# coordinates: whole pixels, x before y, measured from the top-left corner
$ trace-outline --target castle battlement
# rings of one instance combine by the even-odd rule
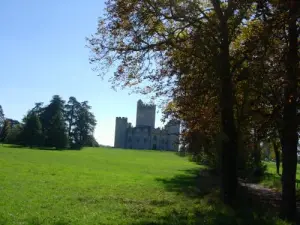
[[[127,120],[129,118],[125,117],[116,117],[116,120]]]
[[[137,107],[140,108],[151,108],[149,109],[153,108],[156,108],[156,105],[152,104],[149,104],[145,103],[141,100],[139,100],[137,104]]]

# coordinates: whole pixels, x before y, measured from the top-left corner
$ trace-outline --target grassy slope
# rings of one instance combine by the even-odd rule
[[[260,222],[267,225],[262,219],[252,215],[243,222],[244,216],[240,218],[231,210],[224,207],[220,203],[215,204],[212,198],[200,196],[199,190],[195,186],[195,172],[199,171],[200,167],[172,153],[164,152],[106,149],[85,149],[81,151],[50,151],[9,148],[0,146],[0,224],[61,224],[134,224],[147,225],[154,224],[247,224]],[[268,224],[276,224],[272,222]]]
[[[184,170],[191,170],[199,167],[173,154],[162,152],[151,152],[129,151],[106,149],[86,149],[82,151],[49,151],[5,148],[0,148],[0,218],[10,224],[15,224],[19,222],[29,223],[37,223],[86,224],[122,224],[126,223],[131,224],[152,214],[160,214],[172,209],[177,209],[181,207],[188,207],[193,201],[182,196],[178,196],[171,192],[164,191],[163,182],[158,182],[159,177],[166,180],[180,174],[185,174]],[[172,206],[169,210],[164,204]]]

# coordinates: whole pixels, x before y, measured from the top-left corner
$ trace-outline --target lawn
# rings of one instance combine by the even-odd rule
[[[267,173],[263,180],[261,182],[262,185],[267,187],[272,188],[279,190],[281,190],[281,176],[276,173],[276,166],[275,162],[265,162],[265,163],[267,166]],[[297,172],[296,176],[297,182],[297,188],[300,192],[300,166],[298,163],[297,168]],[[282,168],[280,168],[280,173],[282,173]]]
[[[12,225],[17,224],[31,225],[44,224],[54,224],[58,225],[75,224],[81,225],[96,224],[166,225],[179,224],[183,225],[192,224],[282,224],[274,219],[266,220],[250,210],[238,212],[223,206],[213,194],[207,194],[206,189],[201,187],[207,182],[204,178],[199,180],[199,172],[201,167],[173,153],[168,152],[127,150],[96,148],[87,148],[81,151],[63,151],[33,150],[21,148],[12,148],[8,146],[1,146],[0,152],[0,224]]]

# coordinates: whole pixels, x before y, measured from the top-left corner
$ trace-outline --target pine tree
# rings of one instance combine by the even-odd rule
[[[89,106],[87,101],[85,101],[81,103],[80,110],[78,111],[78,115],[77,119],[75,123],[74,133],[74,137],[76,146],[80,148],[86,145],[90,135],[93,135],[94,129],[96,125],[96,121],[94,115],[90,111],[91,107]]]
[[[58,149],[61,149],[67,147],[68,141],[67,139],[66,128],[64,117],[64,102],[59,95],[54,95],[50,103],[47,107],[46,106],[41,114],[41,120],[43,128],[43,135],[45,139],[45,146],[50,147],[54,147]]]
[[[75,140],[74,134],[73,132],[76,125],[76,121],[78,118],[78,113],[81,107],[80,103],[77,101],[75,97],[70,97],[68,102],[65,106],[65,117],[67,125],[67,130],[69,142],[70,145],[74,144]]]
[[[50,125],[47,131],[47,146],[51,147],[55,147],[57,149],[63,149],[67,147],[68,143],[68,141],[66,133],[66,129],[63,116],[60,112],[57,112],[51,119],[49,125]]]
[[[24,128],[22,132],[23,133],[22,136],[24,144],[31,147],[31,148],[34,146],[41,146],[42,144],[42,126],[39,118],[36,113],[29,113],[26,118]]]
[[[3,124],[3,126],[0,132],[0,142],[4,142],[7,136],[10,131],[11,127],[11,124],[9,120],[5,120]]]

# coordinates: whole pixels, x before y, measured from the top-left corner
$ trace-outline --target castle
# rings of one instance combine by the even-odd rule
[[[155,122],[156,106],[151,104],[144,104],[140,99],[137,104],[136,127],[132,127],[132,123],[128,123],[128,119],[124,117],[116,117],[115,134],[114,148],[137,149],[148,149],[157,150],[178,151],[180,126],[179,122],[174,120],[169,121],[164,128],[155,128]]]

